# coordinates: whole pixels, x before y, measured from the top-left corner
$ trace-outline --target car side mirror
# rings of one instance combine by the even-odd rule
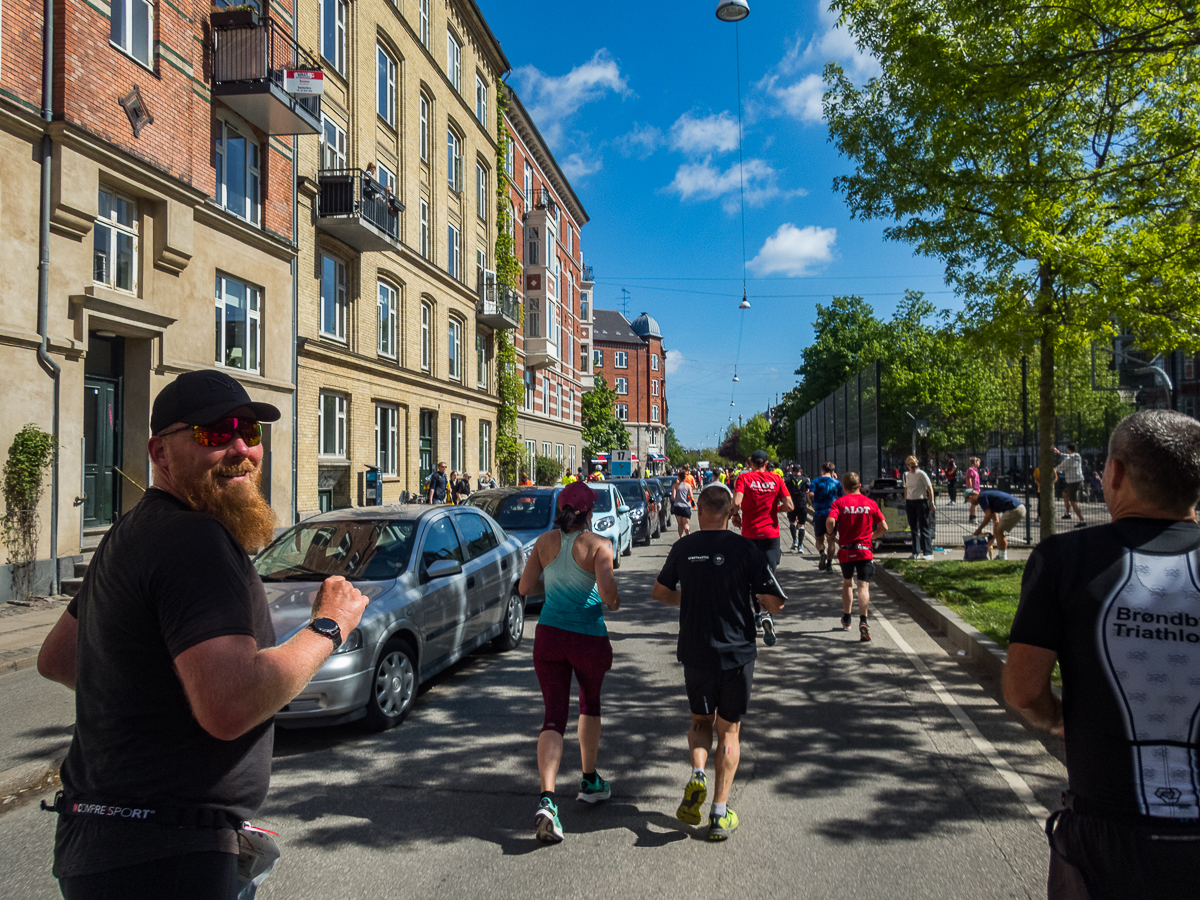
[[[447,560],[438,560],[429,565],[426,570],[428,577],[433,579],[451,576],[461,574],[463,570],[461,565],[458,561],[446,559]]]
[[[630,506],[622,504],[618,506],[618,513],[623,514],[628,514],[630,511]]]

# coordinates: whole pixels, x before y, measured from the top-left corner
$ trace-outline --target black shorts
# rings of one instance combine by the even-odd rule
[[[829,510],[816,510],[814,513],[814,521],[813,528],[814,536],[821,537],[827,535],[827,520],[829,516]]]
[[[65,900],[108,900],[119,897],[168,897],[183,900],[235,900],[238,894],[237,854],[214,851],[205,851],[154,860],[131,866],[85,875],[60,878],[60,890]]]
[[[798,506],[787,513],[789,523],[797,524],[801,526],[805,525],[807,521],[808,511],[806,507],[802,506]]]
[[[751,690],[754,664],[753,660],[742,666],[732,669],[712,669],[684,666],[685,684],[691,711],[694,715],[709,716],[715,713],[726,722],[737,723],[748,710]]]
[[[766,555],[769,566],[774,570],[779,566],[781,559],[780,537],[773,538],[753,538],[749,540]]]
[[[1064,484],[1063,495],[1064,500],[1071,502],[1077,502],[1079,499],[1079,492],[1082,482],[1068,482]]]
[[[844,579],[849,580],[855,577],[861,582],[869,581],[873,575],[875,568],[872,560],[857,560],[847,563],[839,563]]]

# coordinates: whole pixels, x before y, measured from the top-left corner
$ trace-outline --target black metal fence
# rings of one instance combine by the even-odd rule
[[[321,217],[360,216],[394,239],[399,239],[398,214],[403,208],[399,201],[368,173],[355,169],[321,170],[318,175],[320,197],[318,210]]]
[[[867,485],[880,470],[881,456],[879,393],[880,364],[878,360],[860,372],[819,403],[796,422],[797,460],[809,478],[818,475],[823,462],[834,462],[839,472],[858,471]]]

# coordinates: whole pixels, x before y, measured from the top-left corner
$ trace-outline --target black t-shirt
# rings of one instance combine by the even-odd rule
[[[197,806],[228,809],[249,819],[266,798],[274,733],[271,719],[230,742],[214,738],[197,723],[172,661],[182,652],[209,639],[229,635],[252,635],[260,648],[274,646],[275,639],[263,586],[245,551],[216,519],[193,510],[168,493],[154,488],[106,534],[68,611],[78,618],[76,714],[74,737],[60,773],[66,797],[134,806]],[[54,874],[59,877],[89,874],[196,851],[237,851],[236,834],[230,829],[167,827],[66,815],[59,817]]]
[[[698,531],[682,538],[673,545],[657,580],[670,590],[681,589],[680,626],[677,649],[677,660],[688,666],[728,669],[740,667],[756,658],[756,634],[752,593],[778,594],[780,590],[770,573],[766,556],[750,540],[723,529]]]
[[[1011,632],[1011,641],[1055,650],[1061,664],[1067,765],[1071,791],[1114,814],[1129,813],[1174,818],[1200,817],[1197,794],[1200,783],[1200,524],[1128,517],[1107,525],[1047,538],[1034,550],[1026,566],[1019,608]]]
[[[807,494],[809,490],[809,481],[807,478],[790,475],[785,479],[785,485],[792,499],[796,509],[801,509],[807,505]]]
[[[439,472],[435,472],[430,475],[429,484],[433,496],[433,500],[438,501],[444,501],[446,498],[448,476]]]

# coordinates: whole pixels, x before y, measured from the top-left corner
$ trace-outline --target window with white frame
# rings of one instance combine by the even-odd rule
[[[419,251],[421,256],[426,259],[430,259],[430,234],[429,205],[426,200],[421,199],[419,203],[420,216],[419,231]]]
[[[567,245],[568,254],[573,257],[574,250],[573,227],[569,222],[566,229]]]
[[[398,410],[394,405],[378,404],[376,408],[375,426],[376,448],[377,453],[376,465],[384,476],[395,476],[397,472],[397,428]]]
[[[346,398],[338,394],[321,392],[319,398],[319,455],[345,457],[346,453]]]
[[[394,128],[396,124],[396,82],[397,66],[396,62],[389,52],[381,45],[377,45],[377,114],[390,126]]]
[[[456,133],[451,128],[447,133],[447,180],[450,187],[457,192],[462,192],[462,141]]]
[[[395,358],[397,354],[397,306],[398,292],[393,286],[383,281],[378,281],[378,353],[383,356]]]
[[[448,224],[447,229],[448,238],[447,257],[447,271],[453,277],[459,280],[461,270],[460,231],[454,224]]]
[[[590,296],[588,291],[581,291],[580,296],[580,318],[584,321],[588,321],[590,317]]]
[[[552,444],[549,442],[542,442],[542,456],[549,458],[552,452]]]
[[[258,144],[245,136],[224,120],[218,119],[215,124],[216,203],[231,213],[254,224],[258,224],[260,217],[260,153]]]
[[[447,76],[455,90],[461,92],[461,46],[452,33],[447,31]]]
[[[477,384],[479,387],[486,388],[488,384],[488,369],[487,340],[486,336],[477,331],[475,345],[476,345],[477,367]]]
[[[451,416],[450,421],[451,430],[450,469],[462,473],[465,467],[464,445],[465,419],[458,416]]]
[[[488,186],[487,171],[482,164],[477,163],[476,172],[477,216],[482,219],[487,220],[488,201],[489,197],[488,192]]]
[[[628,394],[628,379],[625,377],[617,377],[615,380],[615,390],[617,394]]]
[[[572,444],[568,446],[569,458],[568,470],[571,472],[575,472],[577,459],[577,445]]]
[[[432,310],[430,304],[423,301],[421,305],[421,367],[425,370],[430,370],[431,352],[431,326]]]
[[[487,259],[486,252],[482,247],[477,247],[476,258],[476,285],[482,284],[487,270]]]
[[[604,353],[603,349],[597,348],[593,350],[593,367],[603,367],[604,363]]]
[[[539,228],[535,226],[528,226],[525,230],[527,248],[525,264],[530,266],[539,265],[540,253],[540,237]]]
[[[628,368],[628,355],[626,351],[614,351],[614,366],[617,368]]]
[[[215,361],[218,366],[240,369],[251,372],[257,372],[259,367],[260,313],[260,294],[256,288],[239,280],[217,273],[215,281],[215,313],[216,335]]]
[[[555,447],[555,458],[561,468],[564,462],[565,452],[564,444],[558,442]]]
[[[548,378],[544,376],[543,378],[542,405],[542,413],[545,415],[549,415],[550,403],[550,382]]]
[[[659,371],[659,359],[658,354],[651,353],[650,359],[651,367],[652,371]]]
[[[377,168],[376,179],[382,188],[390,191],[394,196],[397,192],[397,183],[395,174],[386,164],[381,161],[377,161]]]
[[[419,152],[421,160],[428,162],[430,158],[430,102],[427,96],[422,92],[419,96]]]
[[[458,319],[451,317],[448,322],[448,377],[455,380],[462,380],[462,324]]]
[[[533,176],[531,164],[527,160],[524,166],[524,195],[526,211],[531,208],[532,198],[532,182]]]
[[[429,47],[430,33],[430,5],[429,0],[418,0],[419,36],[420,41],[425,47]]]
[[[535,472],[534,468],[536,448],[536,442],[532,440],[525,440],[526,458],[526,467],[529,472]]]
[[[616,417],[622,421],[628,421],[628,404],[616,404],[615,407]]]
[[[487,127],[487,88],[486,84],[481,76],[477,74],[476,81],[476,114],[478,121]]]
[[[321,152],[323,169],[332,170],[346,169],[346,131],[334,121],[327,117],[323,117],[322,141]]]
[[[110,42],[147,67],[152,67],[153,35],[153,4],[147,0],[113,0],[111,5],[110,34]]]
[[[555,382],[551,398],[551,405],[550,414],[558,417],[561,400],[561,385]]]
[[[345,74],[346,16],[347,5],[345,0],[321,0],[322,31],[321,36],[321,55],[328,61],[338,73]]]
[[[512,178],[514,173],[515,153],[515,142],[510,138],[505,140],[506,151],[505,160],[505,170],[510,179]]]
[[[478,463],[480,470],[485,471],[490,470],[491,434],[491,422],[484,420],[480,420],[479,425],[479,449]]]
[[[526,369],[524,373],[524,409],[531,412],[534,410],[535,386],[535,376],[534,371]]]
[[[564,411],[564,416],[569,422],[573,422],[574,418],[575,402],[575,397],[573,389],[568,388],[566,394],[566,407]]]
[[[659,383],[657,379],[651,379],[651,395],[655,397],[659,396]]]
[[[346,265],[334,257],[323,254],[321,260],[322,264],[321,283],[321,313],[320,330],[323,335],[345,341],[346,333]]]
[[[582,373],[587,374],[590,372],[589,363],[589,346],[586,344],[580,344],[579,364],[579,368]]]
[[[653,405],[651,408],[651,421],[655,422],[659,422],[659,409],[658,405]]]
[[[94,229],[93,270],[93,280],[97,283],[120,290],[137,293],[137,256],[139,248],[139,222],[136,202],[101,187],[98,196],[99,210]]]

